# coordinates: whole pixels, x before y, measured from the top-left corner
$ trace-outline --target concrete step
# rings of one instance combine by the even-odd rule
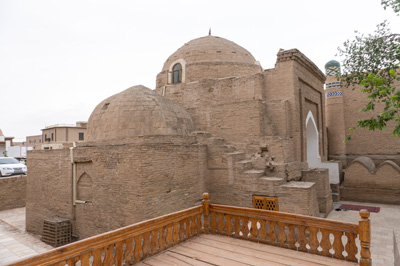
[[[261,177],[265,175],[265,171],[263,170],[253,169],[249,169],[251,170],[247,170],[242,173],[248,178],[255,178],[259,179]]]
[[[195,131],[190,134],[200,137],[209,138],[213,135],[211,133],[204,131]]]
[[[271,184],[275,186],[279,186],[284,184],[287,183],[285,179],[280,177],[275,177],[263,176],[259,178],[259,180],[265,183],[267,183]]]

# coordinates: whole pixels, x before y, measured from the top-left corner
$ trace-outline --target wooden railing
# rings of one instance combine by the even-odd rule
[[[301,215],[247,208],[210,204],[209,195],[204,195],[202,203],[204,207],[204,215],[203,232],[223,235],[267,244],[281,247],[320,255],[355,262],[359,261],[356,257],[358,250],[356,242],[357,236],[359,235],[361,250],[360,265],[371,265],[370,240],[370,222],[368,218],[370,214],[367,210],[361,210],[360,213],[362,220],[357,224],[346,223]]]
[[[202,207],[199,206],[188,209],[142,222],[80,241],[55,249],[43,254],[23,260],[17,262],[9,265],[22,265],[26,266],[49,265],[69,266],[76,265],[86,266],[91,265],[131,265],[160,252],[201,233],[201,223]]]
[[[202,233],[219,234],[296,250],[356,262],[358,250],[356,243],[357,236],[359,237],[361,249],[359,263],[364,266],[371,265],[370,242],[370,229],[369,212],[365,210],[359,211],[362,218],[358,225],[327,220],[308,216],[254,209],[210,204],[208,193],[204,193],[202,205],[139,223],[58,248],[43,254],[14,263],[11,265],[57,265],[61,266],[70,265],[94,266],[101,265],[131,265]]]

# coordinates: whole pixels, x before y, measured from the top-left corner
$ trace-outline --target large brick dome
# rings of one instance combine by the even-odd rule
[[[250,52],[233,42],[223,38],[214,36],[207,36],[192,40],[185,44],[169,57],[164,64],[162,70],[157,79],[157,87],[167,85],[168,73],[172,73],[174,65],[178,64],[182,64],[182,82],[184,83],[212,78],[222,78],[236,76],[244,76],[259,73],[263,70]]]
[[[182,107],[170,100],[143,86],[134,86],[108,98],[100,103],[94,110],[91,115],[88,122],[87,137],[87,141],[96,141],[107,140],[124,139],[137,136],[172,135],[186,135],[194,130],[194,124],[191,117]]]
[[[223,38],[214,36],[207,36],[192,40],[186,43],[168,58],[165,63],[162,70],[167,70],[172,62],[181,58],[185,60],[186,64],[205,63],[209,62],[230,63],[246,64],[255,65],[256,61],[249,51],[233,42]]]

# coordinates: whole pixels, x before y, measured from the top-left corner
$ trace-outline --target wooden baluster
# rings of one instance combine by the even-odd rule
[[[90,253],[87,253],[80,255],[81,266],[89,266],[89,261]]]
[[[240,218],[238,216],[234,216],[234,236],[238,238],[239,236],[240,238]]]
[[[318,230],[319,232],[318,228],[313,227],[309,227],[308,230],[310,233],[310,240],[308,244],[309,244],[310,248],[309,252],[315,254],[319,254],[318,248],[319,244],[317,236]]]
[[[166,242],[166,248],[170,248],[172,246],[173,232],[173,225],[171,224],[167,226]]]
[[[199,234],[201,230],[201,215],[198,215],[193,217],[192,229],[193,231],[192,230],[192,235],[194,236]]]
[[[297,227],[299,231],[298,239],[297,241],[299,244],[298,250],[301,251],[308,251],[306,245],[307,245],[307,241],[305,233],[306,227],[304,226],[298,225]]]
[[[174,222],[173,225],[173,241],[172,245],[175,245],[179,243],[179,222]]]
[[[285,229],[285,224],[279,222],[277,223],[278,227],[278,233],[277,237],[279,242],[278,241],[278,246],[283,247],[285,247],[286,238]]]
[[[101,257],[103,250],[103,248],[98,248],[100,249],[97,249],[92,252],[93,258],[93,266],[97,266],[101,265],[102,261],[101,263]],[[70,265],[69,262],[68,265]],[[72,265],[74,265],[73,263]]]
[[[179,225],[179,242],[180,242],[184,241],[185,237],[185,227],[184,229],[185,224],[185,220],[183,218],[179,223],[180,227]]]
[[[266,243],[266,240],[267,234],[265,226],[266,222],[265,220],[259,220],[260,226],[260,227],[258,231],[259,237],[260,235],[259,241],[265,243]]]
[[[229,236],[233,235],[232,234],[232,216],[230,215],[226,215],[226,230],[225,234]]]
[[[133,248],[133,238],[128,238],[128,239],[124,241],[126,246],[125,252],[123,257],[123,261],[124,259],[128,265],[131,263],[134,255]],[[94,253],[93,251],[93,256],[95,257]],[[95,266],[95,264],[92,265]]]
[[[344,259],[343,253],[344,249],[343,243],[342,240],[343,232],[339,231],[334,231],[332,232],[334,236],[333,248],[335,252],[333,256],[335,258],[340,259]]]
[[[360,256],[360,265],[363,266],[371,266],[372,264],[370,248],[371,238],[371,226],[369,218],[370,214],[368,210],[362,209],[359,213],[361,217],[361,219],[359,222],[359,236],[361,248]]]
[[[295,227],[294,225],[288,225],[288,234],[287,238],[288,246],[289,249],[297,250],[297,248],[295,244],[296,242],[295,229],[294,231]]]
[[[143,259],[144,259],[150,256],[150,232],[145,232],[143,235],[143,245],[142,249],[143,253]]]
[[[204,234],[208,234],[210,229],[209,228],[209,213],[210,215],[209,206],[210,205],[209,194],[207,193],[203,193],[203,198],[202,202],[203,210],[203,224],[202,231]]]
[[[159,230],[159,237],[158,242],[159,252],[160,252],[166,249],[166,226],[165,226],[160,229]]]
[[[251,226],[250,231],[250,239],[254,241],[257,241],[258,230],[257,226],[257,222],[258,220],[254,218],[250,218],[250,222]]]
[[[192,236],[191,233],[191,218],[193,217],[189,217],[185,219],[185,235],[186,239],[188,239]]]
[[[196,235],[199,235],[200,234],[202,230],[200,229],[202,229],[201,218],[201,214],[198,214],[196,220]]]
[[[134,255],[135,259],[134,258],[134,263],[136,263],[142,260],[142,241],[143,235],[141,234],[134,237],[135,241]]]
[[[274,221],[268,221],[269,226],[267,235],[270,240],[268,243],[272,245],[277,245],[276,240],[277,238],[275,224],[276,226],[276,222]]]
[[[346,258],[346,260],[356,262],[358,261],[356,257],[357,252],[358,254],[358,249],[355,241],[357,237],[357,234],[353,233],[345,232],[345,236],[346,235],[348,240],[346,245],[345,249],[348,254]]]
[[[220,234],[224,234],[224,215],[222,213],[218,213],[218,233]]]
[[[217,225],[217,214],[215,213],[210,213],[210,232],[216,233]]]
[[[322,237],[321,242],[320,244],[322,249],[321,254],[321,255],[329,257],[331,257],[331,253],[329,252],[332,247],[330,239],[330,231],[327,229],[320,229],[321,233],[322,233]]]
[[[75,263],[74,259],[69,259],[64,262],[59,262],[63,265],[62,266],[68,265],[69,266],[74,266],[75,264]],[[96,266],[98,265],[100,265],[100,263],[98,264]],[[94,266],[96,265],[95,264],[92,265]]]
[[[249,234],[249,218],[247,217],[241,217],[242,223],[241,228],[242,236],[241,236],[242,238],[247,239]]]
[[[195,235],[195,222],[196,216],[191,216],[190,218],[189,216],[188,222],[189,236],[192,237]]]
[[[152,230],[151,235],[150,250],[151,248],[151,255],[153,255],[159,252],[158,243],[158,229],[154,229],[156,230]]]
[[[113,265],[113,257],[112,252],[114,245],[115,244],[111,244],[105,247],[105,255],[104,260],[102,264],[103,265]]]
[[[118,265],[122,265],[123,251],[123,243],[124,242],[120,241],[115,244],[115,246],[116,250],[114,260],[115,260],[115,264]]]

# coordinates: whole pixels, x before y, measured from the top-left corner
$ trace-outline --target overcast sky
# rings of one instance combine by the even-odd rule
[[[240,1],[204,0],[198,1],[180,0],[170,1],[74,0],[0,0],[0,126],[5,136],[14,137],[18,140],[30,135],[39,135],[44,127],[55,124],[73,124],[77,121],[87,121],[95,106],[104,99],[129,87],[141,84],[154,90],[156,75],[161,71],[164,61],[183,44],[193,39],[207,35],[211,26],[213,35],[228,39],[247,49],[265,69],[274,67],[278,50],[297,48],[309,58],[322,70],[326,62],[333,59],[340,60],[335,56],[337,49],[346,39],[353,38],[355,30],[367,33],[373,32],[376,25],[386,19],[390,21],[392,30],[400,33],[400,18],[395,16],[391,10],[384,11],[379,0],[337,0],[333,1],[319,0]]]

